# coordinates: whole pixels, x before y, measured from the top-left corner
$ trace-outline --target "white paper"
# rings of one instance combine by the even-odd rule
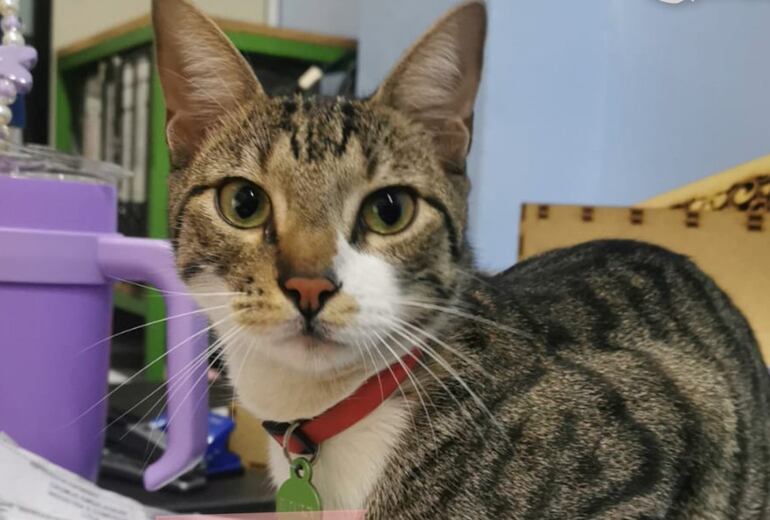
[[[143,520],[154,519],[157,515],[170,514],[157,510],[147,508],[133,500],[99,488],[95,484],[51,463],[44,459],[20,447],[7,435],[0,431],[0,520]]]

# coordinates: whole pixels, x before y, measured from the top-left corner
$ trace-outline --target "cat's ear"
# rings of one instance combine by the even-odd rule
[[[172,165],[182,165],[194,155],[206,133],[224,114],[256,96],[265,95],[256,77],[247,62],[213,21],[185,0],[153,0],[152,12],[158,71],[167,107],[166,135],[171,155]]]
[[[432,133],[442,159],[455,166],[463,165],[470,146],[474,103],[480,82],[486,29],[486,8],[483,2],[474,1],[460,6],[449,12],[429,29],[405,54],[375,94],[372,100],[383,103],[407,114],[424,124]]]

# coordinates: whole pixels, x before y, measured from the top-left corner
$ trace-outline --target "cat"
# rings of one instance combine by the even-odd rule
[[[171,156],[169,220],[179,273],[209,317],[237,396],[243,406],[261,420],[284,423],[317,417],[412,356],[417,360],[399,388],[367,415],[323,442],[311,477],[326,510],[365,509],[371,519],[471,518],[552,519],[769,519],[770,452],[768,441],[768,375],[749,325],[727,296],[687,258],[651,245],[627,241],[600,241],[543,254],[493,276],[477,271],[467,237],[469,179],[464,167],[471,140],[474,99],[480,82],[487,12],[483,2],[463,3],[440,19],[405,55],[373,95],[365,99],[268,97],[245,61],[214,23],[185,0],[154,0],[153,11],[158,68],[167,106],[167,140]],[[270,469],[277,487],[289,476],[289,464],[279,443],[271,444]]]

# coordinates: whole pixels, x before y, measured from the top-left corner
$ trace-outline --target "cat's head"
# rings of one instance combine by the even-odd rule
[[[473,108],[481,71],[486,15],[483,3],[464,4],[440,20],[411,48],[373,96],[366,100],[277,98],[267,96],[249,66],[214,23],[184,0],[155,0],[153,10],[159,72],[168,110],[167,137],[172,159],[169,210],[179,272],[202,306],[210,308],[209,315],[223,341],[233,337],[251,344],[257,355],[315,375],[385,358],[391,363],[422,337],[418,329],[429,328],[441,315],[438,307],[449,306],[471,260],[466,235],[468,181],[464,163],[471,141]]]

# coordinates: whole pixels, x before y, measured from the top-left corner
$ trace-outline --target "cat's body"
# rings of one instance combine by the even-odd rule
[[[748,324],[724,294],[688,260],[650,245],[621,241],[591,243],[538,256],[486,281],[471,281],[467,298],[468,308],[517,332],[509,332],[474,321],[460,319],[440,336],[470,358],[471,362],[453,362],[501,424],[496,427],[454,380],[445,380],[471,416],[466,416],[437,384],[426,381],[434,402],[444,410],[431,416],[439,447],[431,439],[431,430],[417,402],[411,407],[420,420],[418,431],[405,434],[392,454],[382,483],[369,504],[376,518],[451,518],[770,519],[769,380]]]
[[[467,280],[463,310],[494,321],[497,325],[460,317],[435,333],[464,355],[465,360],[447,358],[487,406],[486,412],[437,362],[425,362],[451,392],[423,372],[420,383],[430,418],[411,385],[405,387],[409,400],[398,394],[363,421],[329,441],[315,474],[331,509],[356,509],[365,504],[372,518],[651,519],[762,519],[770,517],[770,442],[770,381],[747,322],[721,291],[687,259],[651,245],[627,241],[603,241],[549,253],[520,264],[499,275]],[[271,448],[271,461],[278,484],[289,471],[278,444]]]
[[[244,61],[212,22],[183,0],[154,0],[160,77],[168,106],[167,133],[173,167],[170,179],[170,219],[180,275],[209,315],[240,402],[259,419],[288,423],[316,417],[349,397],[364,381],[418,349],[421,359],[400,389],[369,415],[322,442],[312,477],[326,509],[366,508],[373,519],[467,518],[558,519],[768,519],[770,382],[748,324],[719,289],[686,259],[655,247],[629,242],[599,242],[540,256],[492,278],[475,271],[466,235],[468,181],[463,164],[470,145],[473,104],[480,77],[486,17],[483,3],[465,4],[446,16],[413,47],[372,97],[366,100],[269,98]],[[271,447],[271,470],[277,485],[288,476],[288,464],[278,443]]]

